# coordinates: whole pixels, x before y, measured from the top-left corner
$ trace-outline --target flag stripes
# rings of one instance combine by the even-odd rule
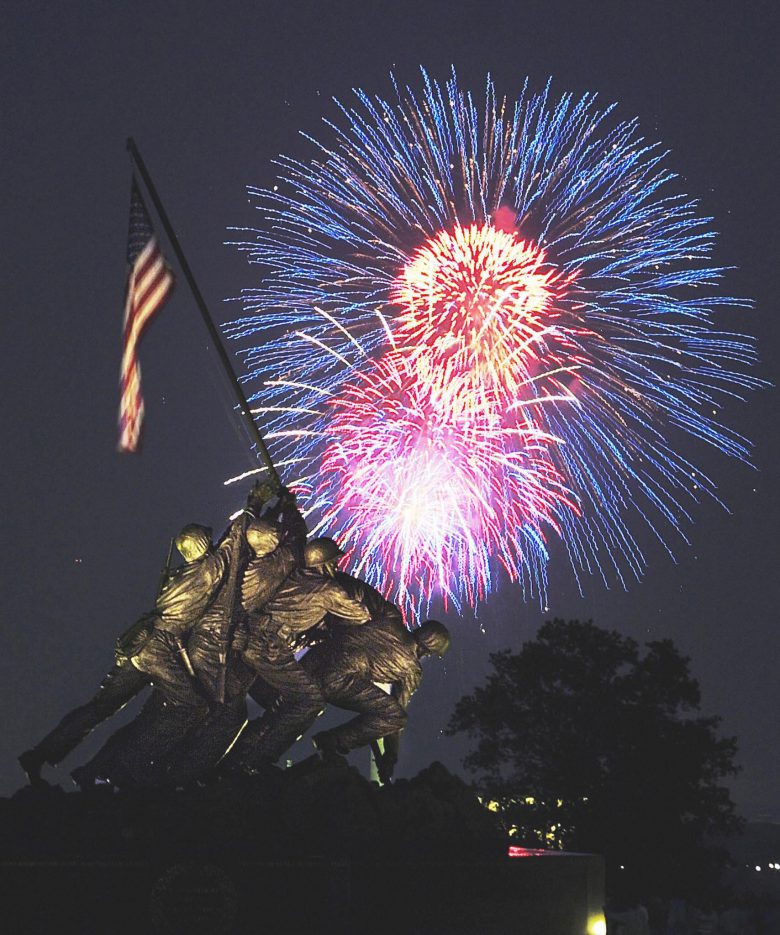
[[[173,288],[174,278],[160,250],[135,180],[133,180],[131,195],[130,222],[128,240],[128,261],[129,265],[124,320],[123,347],[120,382],[119,433],[118,450],[122,452],[136,452],[139,446],[144,413],[144,404],[141,389],[141,374],[138,356],[138,346],[145,329],[164,303]]]

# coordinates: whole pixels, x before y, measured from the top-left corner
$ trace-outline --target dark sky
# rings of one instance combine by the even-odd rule
[[[454,63],[463,86],[482,88],[487,71],[510,96],[527,74],[538,88],[551,74],[558,91],[595,91],[672,150],[670,163],[717,221],[719,262],[734,266],[727,291],[754,297],[757,308],[736,325],[759,336],[763,377],[776,383],[780,341],[775,284],[778,256],[778,15],[775,4],[720,2],[459,2],[375,3],[223,2],[31,2],[8,4],[0,42],[2,78],[3,296],[4,619],[0,674],[4,726],[0,751],[0,794],[11,793],[23,779],[14,758],[94,690],[110,662],[114,636],[150,605],[169,536],[188,521],[222,526],[244,493],[221,483],[253,463],[213,353],[184,283],[145,339],[142,355],[147,417],[145,447],[139,458],[115,454],[117,391],[130,171],[124,143],[131,134],[140,146],[214,316],[223,323],[239,310],[224,301],[257,282],[257,271],[223,244],[228,226],[254,222],[244,186],[270,184],[275,154],[309,155],[299,129],[317,133],[320,116],[333,113],[330,96],[348,97],[352,86],[389,94],[389,70],[414,83],[420,63],[442,79]],[[780,680],[778,676],[778,432],[776,391],[767,389],[732,410],[729,421],[755,441],[755,471],[709,452],[694,453],[715,478],[730,512],[704,503],[689,534],[692,544],[676,543],[676,562],[650,547],[650,573],[626,592],[589,580],[581,597],[560,560],[551,570],[549,615],[506,586],[480,611],[479,620],[449,618],[457,642],[445,664],[430,663],[407,733],[401,773],[413,773],[436,757],[457,767],[463,748],[440,733],[456,699],[485,676],[489,650],[520,646],[548,616],[588,618],[641,640],[671,637],[689,656],[703,690],[703,710],[724,715],[724,731],[739,736],[742,771],[732,787],[743,815],[780,819]],[[52,777],[61,777],[85,756],[76,754]]]

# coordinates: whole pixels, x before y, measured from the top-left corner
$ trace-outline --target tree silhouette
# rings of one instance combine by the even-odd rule
[[[736,740],[717,736],[720,718],[699,716],[700,690],[689,670],[689,662],[669,640],[649,642],[643,655],[636,641],[588,622],[555,620],[546,623],[519,653],[501,652],[490,655],[494,670],[485,684],[457,702],[447,733],[465,732],[478,742],[463,764],[475,774],[484,797],[499,811],[518,844],[602,853],[606,858],[611,891],[624,893],[701,895],[715,881],[723,853],[705,845],[707,835],[733,832],[739,825],[728,790],[718,783],[735,772]]]

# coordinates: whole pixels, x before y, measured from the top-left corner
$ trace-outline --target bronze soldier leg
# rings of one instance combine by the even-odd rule
[[[133,659],[133,665],[151,679],[156,690],[134,721],[113,735],[90,763],[73,772],[74,778],[81,785],[89,784],[98,777],[108,779],[118,785],[156,785],[166,781],[165,767],[190,730],[207,716],[209,709],[208,701],[184,666],[178,653],[178,643],[173,634],[158,629]]]
[[[187,649],[191,663],[195,671],[198,681],[202,684],[210,698],[216,699],[218,686],[220,666],[219,655],[221,647],[220,635],[217,627],[199,625],[195,627],[187,644]]]
[[[74,779],[82,786],[91,784],[98,778],[107,780],[122,788],[130,786],[153,786],[168,783],[167,766],[183,743],[189,731],[202,721],[208,709],[206,705],[173,705],[159,691],[155,691],[146,703],[136,719],[113,734],[91,761],[73,772]]]
[[[358,712],[358,716],[346,723],[316,736],[324,739],[323,746],[335,745],[337,752],[344,753],[401,730],[406,723],[407,714],[395,698],[375,686],[372,682],[350,677],[341,679],[326,679],[324,686],[325,696],[328,703],[347,710]]]
[[[167,778],[175,784],[183,784],[203,776],[215,768],[231,749],[247,723],[246,693],[254,678],[254,673],[238,659],[231,656],[228,662],[225,703],[214,706],[207,717],[196,725],[187,735],[181,747],[171,759],[167,767]],[[188,646],[191,661],[198,677],[203,682],[210,693],[215,693],[218,675],[217,659],[219,646],[218,635],[196,633]]]
[[[205,720],[196,724],[186,737],[183,744],[170,760],[166,767],[166,779],[176,785],[187,783],[204,776],[214,769],[229,752],[240,736],[247,722],[247,711],[244,697],[236,697],[217,707]]]
[[[279,703],[279,693],[277,689],[262,678],[258,676],[253,681],[248,691],[249,696],[261,707],[267,711]]]
[[[65,715],[56,727],[33,748],[20,756],[20,761],[31,779],[36,778],[43,764],[57,765],[100,724],[116,713],[149,684],[149,677],[126,662],[113,667],[104,678],[95,696],[87,702]]]
[[[245,767],[256,768],[265,763],[274,763],[299,737],[325,705],[324,698],[318,680],[304,670],[289,647],[280,641],[266,641],[265,652],[252,654],[252,665],[263,689],[262,700],[268,701],[271,688],[278,693],[278,699],[264,716],[250,723],[241,736],[235,748],[235,758]]]

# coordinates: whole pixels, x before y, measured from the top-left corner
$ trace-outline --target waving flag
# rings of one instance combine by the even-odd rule
[[[120,382],[119,435],[118,450],[122,452],[136,452],[139,445],[144,412],[138,346],[145,328],[160,309],[173,288],[174,277],[161,252],[152,228],[151,222],[134,177],[132,184],[127,257],[129,265],[124,322],[123,351]]]

